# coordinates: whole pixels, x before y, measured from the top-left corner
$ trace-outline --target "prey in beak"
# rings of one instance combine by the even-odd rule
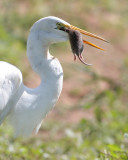
[[[82,63],[86,65],[92,65],[87,63],[83,60],[83,58],[82,53],[84,48],[84,44],[87,44],[98,49],[103,50],[102,48],[92,43],[85,40],[84,41],[82,35],[86,35],[97,39],[101,40],[105,42],[109,42],[107,40],[103,39],[103,38],[91,33],[76,27],[71,25],[68,25],[60,23],[59,22],[58,27],[59,29],[64,31],[68,33],[71,47],[72,51],[74,55],[74,60],[76,60],[76,55]]]
[[[83,60],[83,58],[82,54],[84,47],[82,35],[79,31],[74,30],[70,29],[65,29],[65,31],[69,34],[69,38],[72,51],[74,55],[74,60],[76,60],[76,55],[82,63],[86,65],[92,65],[87,63]]]

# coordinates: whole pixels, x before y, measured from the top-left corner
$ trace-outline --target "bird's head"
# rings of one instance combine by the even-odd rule
[[[76,27],[61,19],[53,16],[50,16],[43,18],[39,20],[32,26],[31,31],[38,32],[38,35],[40,39],[47,41],[47,43],[51,44],[54,43],[63,42],[69,40],[70,40],[71,47],[74,55],[74,58],[75,60],[77,55],[79,59],[82,63],[86,64],[88,64],[84,62],[82,58],[83,45],[84,43],[92,46],[99,49],[103,50],[103,49],[99,47],[94,44],[83,39],[82,35],[84,35],[92,37],[103,41],[108,42],[108,41],[96,35],[81,29]]]

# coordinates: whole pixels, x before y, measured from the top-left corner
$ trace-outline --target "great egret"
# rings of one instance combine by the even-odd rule
[[[8,121],[13,127],[15,132],[15,136],[23,135],[24,136],[30,135],[33,131],[35,129],[37,133],[41,125],[42,120],[51,109],[52,109],[59,97],[62,89],[63,81],[63,71],[61,66],[58,60],[52,56],[49,52],[49,46],[54,43],[62,42],[66,41],[70,39],[71,45],[73,50],[73,46],[72,37],[70,33],[70,29],[71,30],[80,32],[80,34],[84,34],[101,40],[106,41],[102,38],[93,34],[73,26],[63,20],[53,16],[49,16],[41,19],[36,22],[32,27],[29,34],[27,42],[27,54],[28,58],[33,70],[39,75],[41,79],[41,83],[38,87],[34,89],[26,87],[23,83],[22,75],[19,69],[12,65],[6,62],[0,62],[0,125],[6,117],[8,117]],[[83,63],[83,60],[81,55],[82,49],[81,49],[80,53],[73,53],[76,59],[76,54]],[[87,41],[83,40],[83,42],[97,48],[102,49],[97,46]],[[79,37],[79,35],[76,34],[76,37]]]

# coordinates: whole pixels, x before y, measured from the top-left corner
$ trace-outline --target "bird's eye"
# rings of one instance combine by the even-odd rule
[[[64,27],[64,24],[63,24],[59,22],[56,23],[57,29],[62,29],[60,28]]]
[[[56,23],[57,26],[61,26],[61,23],[59,22]]]
[[[58,27],[60,24],[58,21],[57,23]]]

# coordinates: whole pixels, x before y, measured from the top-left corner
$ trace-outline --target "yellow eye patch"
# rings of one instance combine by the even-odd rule
[[[58,22],[57,21],[56,25],[58,29],[60,29],[66,26],[62,23]]]

